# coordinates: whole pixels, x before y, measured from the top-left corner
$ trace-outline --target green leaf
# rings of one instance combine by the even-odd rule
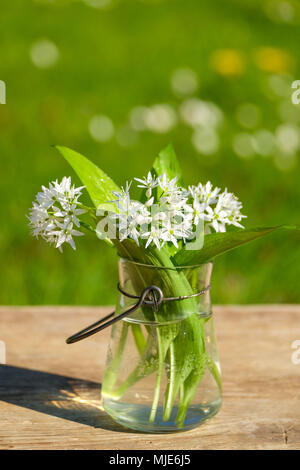
[[[179,163],[172,144],[170,142],[159,154],[154,161],[153,168],[158,176],[165,173],[169,179],[174,179],[172,178],[177,177],[180,183],[181,177],[181,171]]]
[[[241,230],[233,232],[216,233],[205,235],[203,248],[199,250],[188,250],[184,248],[177,253],[173,258],[174,265],[186,266],[190,266],[205,263],[211,260],[218,255],[222,254],[248,242],[264,236],[280,228],[293,229],[299,230],[300,227],[280,225],[281,226],[256,228],[245,230]]]
[[[176,423],[179,428],[181,428],[184,426],[184,422],[188,408],[194,397],[199,383],[203,377],[205,372],[206,364],[206,353],[196,356],[198,360],[194,367],[192,371],[181,386],[181,394],[179,402],[178,411],[176,419]]]
[[[71,166],[77,174],[80,179],[85,186],[96,208],[100,206],[105,207],[106,202],[116,198],[112,195],[112,191],[121,191],[117,184],[97,166],[85,157],[73,150],[62,146],[55,146],[58,150]],[[112,212],[116,210],[114,204],[109,204],[109,208]]]

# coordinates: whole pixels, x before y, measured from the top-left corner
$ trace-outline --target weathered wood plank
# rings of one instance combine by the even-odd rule
[[[0,307],[0,340],[4,341],[6,346],[7,366],[0,366],[0,449],[209,449],[300,449],[300,366],[292,363],[291,358],[293,341],[300,340],[300,306],[290,305],[252,306],[237,306],[215,307],[216,327],[220,355],[223,372],[224,400],[221,412],[204,426],[189,432],[162,436],[141,434],[128,431],[113,423],[103,411],[99,401],[100,387],[109,331],[73,345],[65,345],[65,338],[79,329],[96,320],[110,309],[104,308],[68,307]]]

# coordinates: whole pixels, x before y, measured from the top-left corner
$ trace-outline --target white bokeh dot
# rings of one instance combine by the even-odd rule
[[[56,45],[51,41],[47,39],[42,39],[37,41],[31,46],[30,51],[30,57],[32,62],[36,67],[41,68],[49,68],[55,65],[59,58],[59,51]]]
[[[218,126],[222,123],[223,119],[223,114],[220,108],[214,103],[200,100],[196,98],[191,98],[183,101],[179,109],[180,116],[184,123],[192,127],[196,126],[211,127],[213,128]]]
[[[296,155],[292,154],[283,154],[279,153],[275,155],[274,162],[277,168],[282,171],[289,171],[293,169],[297,164],[297,159]]]
[[[210,155],[214,154],[218,151],[219,147],[219,139],[218,135],[214,129],[204,128],[196,129],[192,136],[192,142],[196,150],[200,153],[206,155]]]
[[[265,157],[270,156],[274,153],[275,147],[275,138],[273,134],[269,131],[265,129],[259,129],[258,131],[254,133],[252,141],[253,147],[256,153],[260,155]]]
[[[144,106],[139,106],[132,108],[129,115],[129,121],[132,128],[136,131],[142,131],[147,129],[146,118],[148,112],[148,108]]]
[[[178,96],[184,96],[192,94],[196,92],[198,88],[198,80],[197,75],[192,69],[186,68],[182,68],[174,71],[171,77],[171,86],[174,93]]]
[[[147,128],[151,131],[158,133],[166,133],[170,131],[177,123],[177,116],[176,112],[173,107],[168,104],[157,104],[150,107],[147,111],[145,117],[145,121]]]
[[[98,9],[102,9],[105,8],[112,3],[112,0],[83,0],[83,4],[84,3],[88,6]]]
[[[114,127],[113,123],[110,118],[104,115],[96,115],[91,118],[91,119],[89,123],[89,131],[93,139],[99,142],[106,142],[110,140],[113,136],[114,134]]]
[[[238,156],[242,158],[247,159],[252,157],[254,153],[253,144],[253,139],[251,135],[252,134],[244,133],[239,133],[234,136],[233,141],[233,149],[234,151]]]
[[[279,150],[284,153],[293,155],[299,150],[300,146],[300,133],[299,128],[295,125],[287,123],[281,125],[276,129],[275,133],[276,143]]]
[[[260,118],[260,110],[256,105],[248,103],[243,103],[245,104],[242,104],[237,108],[236,115],[237,120],[241,126],[242,126],[249,129],[256,127],[258,125]]]

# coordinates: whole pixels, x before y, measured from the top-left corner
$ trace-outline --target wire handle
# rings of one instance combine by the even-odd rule
[[[110,326],[125,317],[130,315],[144,304],[152,306],[155,312],[158,311],[158,306],[164,301],[180,301],[202,295],[208,291],[212,287],[209,285],[198,292],[190,295],[174,297],[164,297],[161,289],[154,285],[146,287],[142,292],[140,296],[131,295],[123,291],[118,284],[118,289],[124,296],[131,298],[138,299],[137,303],[122,313],[114,317],[115,311],[112,312],[98,321],[66,339],[66,343],[71,344],[93,335],[98,332]]]
[[[146,287],[143,291],[137,303],[124,312],[113,318],[110,318],[115,315],[115,311],[112,312],[98,321],[66,339],[66,343],[71,344],[77,342],[94,334],[106,328],[125,317],[131,314],[139,308],[145,303],[153,305],[154,310],[157,311],[158,310],[158,306],[163,300],[163,294],[160,288],[154,285]],[[159,295],[157,299],[155,292]],[[146,300],[147,297],[151,299],[150,300]]]

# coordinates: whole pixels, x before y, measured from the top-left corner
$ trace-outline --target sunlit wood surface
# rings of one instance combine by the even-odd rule
[[[6,365],[0,365],[0,449],[243,449],[300,449],[300,364],[292,364],[292,354],[298,358],[291,344],[300,339],[300,306],[290,305],[269,305],[265,306],[218,306],[214,308],[218,343],[223,375],[223,405],[219,414],[203,426],[189,432],[165,435],[141,434],[129,431],[115,424],[102,409],[100,399],[101,381],[109,331],[102,332],[95,336],[73,345],[65,345],[66,337],[96,320],[110,310],[106,308],[54,307],[0,308],[0,342],[5,342],[6,356]],[[3,343],[1,343],[0,360],[4,361]]]

